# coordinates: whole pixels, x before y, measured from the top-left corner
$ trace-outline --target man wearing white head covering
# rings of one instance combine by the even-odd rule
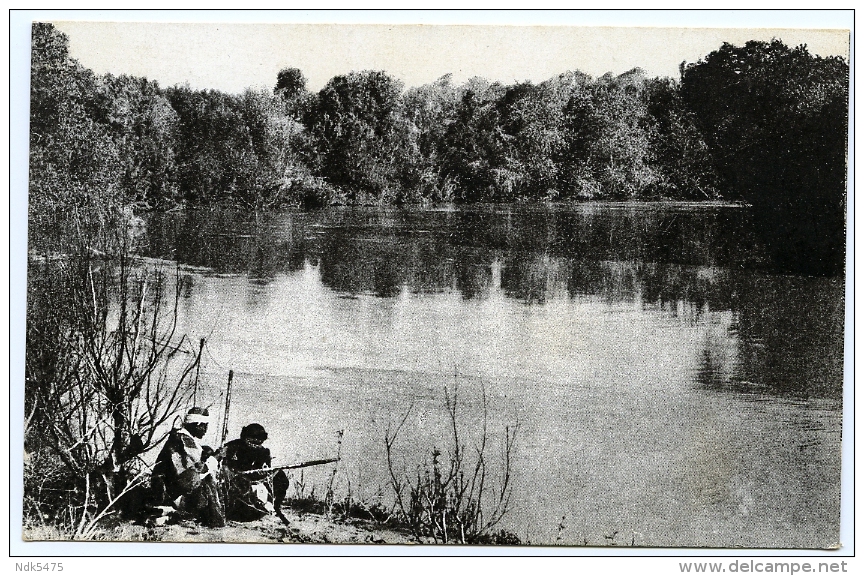
[[[155,499],[162,505],[171,506],[184,515],[190,515],[208,526],[217,527],[224,526],[225,521],[223,508],[216,481],[217,463],[212,450],[198,441],[206,435],[209,422],[209,414],[206,408],[195,407],[189,410],[184,419],[182,428],[172,430],[156,461],[151,478]]]

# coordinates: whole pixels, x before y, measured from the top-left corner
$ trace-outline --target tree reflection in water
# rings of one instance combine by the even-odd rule
[[[739,207],[626,204],[583,204],[564,209],[510,206],[470,207],[461,210],[367,209],[338,209],[259,216],[229,211],[191,211],[154,216],[149,220],[143,249],[147,256],[175,259],[185,265],[206,268],[210,273],[247,275],[250,283],[265,286],[279,275],[298,271],[308,264],[317,267],[323,285],[339,293],[394,298],[405,290],[414,295],[456,291],[467,301],[486,299],[496,290],[527,305],[541,305],[555,298],[591,298],[610,303],[631,303],[693,323],[708,320],[723,325],[707,339],[696,381],[702,387],[804,397],[816,396],[838,399],[842,396],[844,279],[786,275],[762,252],[751,230],[749,210]]]

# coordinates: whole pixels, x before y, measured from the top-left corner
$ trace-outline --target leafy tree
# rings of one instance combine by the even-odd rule
[[[186,201],[195,204],[204,204],[225,198],[234,179],[230,164],[226,162],[231,154],[229,142],[240,138],[237,128],[241,122],[229,96],[213,91],[193,91],[187,86],[176,86],[167,90],[166,95],[178,116],[178,180]]]
[[[214,91],[193,91],[186,87],[175,87],[166,92],[177,114],[180,149],[178,156],[178,179],[189,203],[196,204],[222,202],[259,210],[275,208],[297,199],[305,187],[315,184],[304,163],[304,137],[302,125],[287,114],[278,96],[249,90],[238,96],[229,95]]]
[[[442,175],[442,162],[447,149],[446,135],[449,127],[455,120],[459,98],[458,89],[452,83],[452,75],[448,74],[429,84],[408,90],[402,97],[402,114],[409,127],[408,138],[411,154],[407,155],[407,159],[413,162],[413,168],[416,174],[416,181],[407,182],[406,186],[414,186],[421,198],[437,201],[452,201],[453,184]]]
[[[119,150],[123,165],[122,172],[122,182],[129,199],[151,206],[171,206],[179,199],[179,192],[176,180],[176,148],[177,114],[156,83],[145,79],[126,76],[115,77],[110,74],[98,79],[97,92],[101,102],[100,121],[110,127],[112,137]]]
[[[38,143],[42,135],[49,133],[60,120],[60,109],[64,100],[73,97],[77,93],[80,97],[79,77],[80,73],[68,55],[68,37],[55,29],[51,23],[33,23],[32,36],[31,67],[31,91],[30,122],[31,138]]]
[[[823,58],[810,55],[805,46],[790,48],[777,39],[770,42],[750,41],[741,48],[726,44],[696,63],[682,66],[681,96],[694,113],[725,185],[740,198],[751,203],[760,221],[757,226],[776,262],[785,268],[815,274],[831,274],[842,271],[844,263],[846,147],[849,65],[840,57]]]
[[[454,121],[448,127],[445,138],[446,148],[442,158],[442,175],[453,182],[456,188],[455,199],[464,202],[507,200],[512,187],[495,178],[504,175],[499,171],[504,162],[504,147],[499,132],[500,121],[497,101],[503,92],[503,87],[497,83],[490,84],[482,78],[473,78],[464,85]]]
[[[290,117],[296,123],[301,123],[305,115],[309,113],[314,100],[314,95],[307,90],[307,81],[302,72],[296,68],[284,68],[277,74],[277,83],[274,89],[274,94],[278,98],[275,100],[283,105],[283,115]]]
[[[315,139],[320,157],[319,175],[344,192],[349,202],[368,199],[385,203],[398,189],[398,171],[401,146],[406,141],[407,126],[399,113],[399,99],[402,87],[397,80],[380,71],[363,71],[333,77],[318,94],[309,112],[304,118],[304,123]]]
[[[279,71],[277,78],[277,83],[274,89],[274,93],[285,99],[292,99],[306,92],[306,79],[301,70],[294,68],[286,68]]]
[[[718,198],[717,177],[709,150],[691,112],[682,101],[679,82],[668,78],[655,78],[647,81],[645,94],[647,109],[653,128],[651,135],[652,165],[658,178],[654,188],[653,196],[683,200],[701,200]]]
[[[595,103],[589,85],[574,90],[563,110],[562,128],[563,134],[563,148],[559,158],[559,178],[558,187],[565,195],[583,198],[592,198],[601,194],[598,180],[592,158],[593,143],[599,138],[600,130]]]
[[[641,69],[635,69],[616,77],[607,74],[595,84],[593,94],[596,105],[596,121],[599,125],[596,139],[592,145],[591,155],[594,170],[604,191],[614,198],[633,198],[656,181],[656,174],[650,167],[651,152],[651,129],[643,96],[645,77]]]
[[[542,199],[558,197],[557,184],[559,166],[556,160],[564,144],[561,128],[563,112],[549,86],[535,86],[530,83],[508,86],[498,104],[501,127],[500,134],[505,147],[504,158],[505,168],[513,177],[515,188],[516,197]]]
[[[652,166],[653,152],[651,145],[654,129],[645,102],[645,72],[637,68],[616,77],[609,73],[595,81],[576,87],[564,109],[564,130],[563,187],[571,189],[577,196],[586,198],[605,197],[624,199],[637,197],[656,183],[658,175]]]
[[[29,192],[30,226],[28,230],[31,239],[36,239],[41,231],[55,229],[59,221],[71,214],[86,215],[88,222],[100,228],[113,221],[125,199],[119,176],[120,154],[106,127],[97,121],[96,76],[68,56],[68,38],[50,24],[34,23],[32,34]]]
[[[242,114],[245,131],[245,141],[236,143],[240,151],[241,162],[238,167],[237,198],[241,204],[258,210],[276,208],[288,202],[305,199],[310,191],[318,186],[304,162],[304,149],[308,139],[303,126],[290,115],[286,115],[277,99],[265,93],[247,90],[241,98]]]

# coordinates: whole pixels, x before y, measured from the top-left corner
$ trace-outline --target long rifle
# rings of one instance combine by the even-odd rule
[[[266,472],[273,472],[281,470],[294,469],[302,468],[321,465],[337,462],[341,458],[331,458],[327,459],[312,460],[300,463],[279,466],[267,468],[263,468],[254,470],[242,471],[237,472],[237,474],[244,475]]]

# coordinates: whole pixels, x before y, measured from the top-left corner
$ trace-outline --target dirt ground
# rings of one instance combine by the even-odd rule
[[[382,528],[372,523],[360,520],[332,521],[323,516],[315,514],[298,514],[289,510],[285,512],[287,524],[274,515],[267,516],[257,521],[247,523],[230,521],[226,527],[213,529],[203,527],[192,522],[182,522],[178,524],[149,529],[152,540],[161,541],[253,543],[328,543],[351,544],[410,544],[414,541],[409,535]]]
[[[272,514],[254,522],[241,522],[229,521],[224,528],[208,528],[191,521],[182,521],[176,524],[148,527],[123,523],[95,534],[93,540],[116,541],[242,543],[274,543],[389,544],[410,544],[416,542],[410,535],[382,527],[376,523],[354,519],[343,521],[329,519],[323,515],[308,513],[300,513],[290,510],[283,511],[287,522]],[[24,529],[23,539],[31,541],[64,540],[68,538],[52,530],[37,527]]]

